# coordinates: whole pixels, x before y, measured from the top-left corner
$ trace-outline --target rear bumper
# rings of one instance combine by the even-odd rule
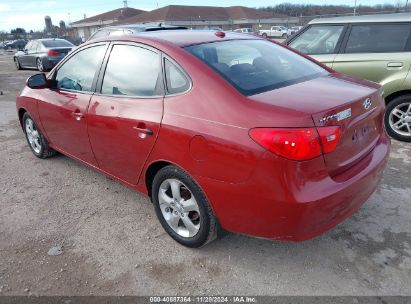
[[[390,142],[385,133],[379,140],[374,149],[357,164],[338,176],[331,178],[325,170],[322,158],[305,163],[287,161],[278,162],[273,154],[267,153],[249,181],[243,184],[231,184],[198,177],[200,184],[204,189],[221,224],[224,228],[230,231],[264,238],[297,241],[303,241],[314,237],[330,229],[357,211],[367,200],[376,189],[381,179],[388,158]]]
[[[43,66],[47,69],[51,69],[61,61],[64,57],[55,57],[50,56],[46,57],[43,57]]]

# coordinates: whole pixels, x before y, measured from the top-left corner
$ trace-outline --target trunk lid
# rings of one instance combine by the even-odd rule
[[[267,92],[251,97],[255,100],[293,109],[300,112],[304,112],[312,117],[314,126],[318,127],[333,126],[339,126],[341,133],[339,141],[334,151],[324,155],[325,164],[330,175],[335,175],[344,171],[358,162],[373,149],[383,131],[383,121],[384,103],[377,86],[373,83],[354,80],[345,76],[331,75],[318,78],[272,91]]]

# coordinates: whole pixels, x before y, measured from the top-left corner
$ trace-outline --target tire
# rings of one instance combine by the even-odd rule
[[[267,38],[268,37],[267,33],[263,33],[262,36],[263,38]]]
[[[45,69],[42,61],[41,58],[37,58],[36,63],[38,71],[43,72],[45,71]]]
[[[22,68],[19,61],[17,57],[15,57],[14,60],[15,65],[17,70],[21,70]]]
[[[47,140],[46,140],[37,127],[34,121],[30,115],[26,112],[23,116],[22,120],[24,133],[30,148],[34,155],[39,158],[44,159],[51,157],[57,154],[57,152],[48,146]]]
[[[152,185],[152,199],[158,219],[166,232],[176,241],[185,246],[192,248],[197,248],[203,246],[217,238],[218,223],[213,213],[209,203],[204,193],[194,180],[184,171],[172,165],[162,168],[155,176]]]
[[[393,138],[402,141],[407,142],[411,142],[411,95],[403,95],[392,100],[387,106],[386,111],[384,117],[384,122],[387,133]]]
[[[282,33],[282,38],[286,39],[288,35],[285,33],[283,35]]]

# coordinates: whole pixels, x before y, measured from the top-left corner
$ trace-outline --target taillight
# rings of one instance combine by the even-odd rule
[[[59,56],[60,54],[60,52],[53,50],[49,50],[47,54],[49,56]]]
[[[334,151],[339,141],[341,133],[339,127],[335,126],[330,126],[328,127],[321,127],[317,128],[321,141],[323,153],[325,154]]]
[[[312,159],[322,155],[322,153],[330,153],[335,149],[340,137],[340,131],[339,127],[332,127],[316,128],[257,128],[250,130],[250,135],[253,140],[268,150],[278,155],[288,159],[302,161]]]

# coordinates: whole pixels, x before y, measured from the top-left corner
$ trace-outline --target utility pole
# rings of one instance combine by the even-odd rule
[[[357,0],[355,0],[354,11],[354,16],[356,16],[357,6]]]
[[[124,8],[127,8],[128,6],[128,1],[126,0],[123,1],[124,5]]]
[[[406,0],[405,9],[406,11],[408,8],[408,0]]]

